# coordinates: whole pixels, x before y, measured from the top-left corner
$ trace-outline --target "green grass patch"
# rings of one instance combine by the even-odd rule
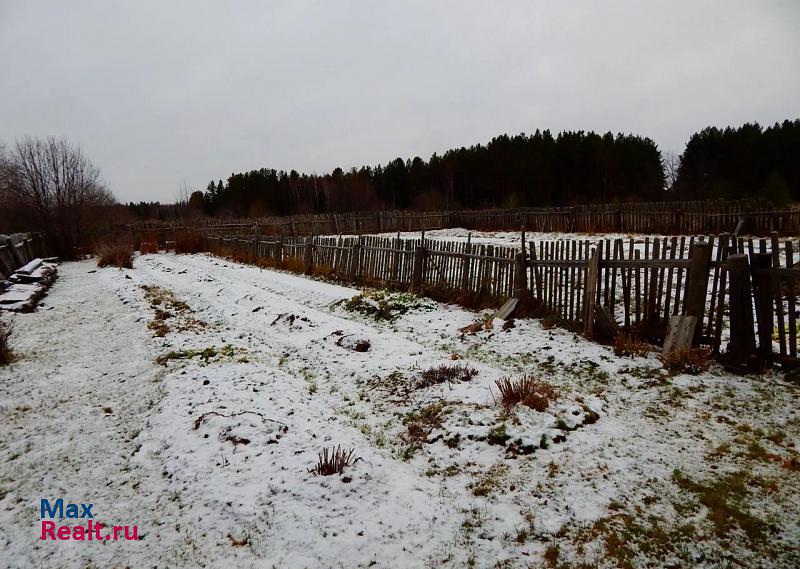
[[[770,528],[768,524],[750,513],[749,502],[750,491],[749,486],[758,481],[751,476],[749,472],[743,470],[735,472],[704,482],[692,480],[676,468],[672,478],[674,483],[682,489],[694,494],[700,503],[707,508],[707,519],[713,523],[718,537],[724,537],[737,527],[745,533],[750,541],[756,543],[764,539]]]
[[[421,309],[433,309],[433,303],[410,293],[392,293],[388,291],[377,290],[379,291],[365,291],[348,299],[334,302],[333,306],[342,306],[346,311],[358,313],[376,320],[392,322],[412,310]]]
[[[212,347],[201,349],[193,349],[174,351],[170,351],[157,357],[156,362],[161,365],[166,365],[169,361],[176,360],[184,360],[198,358],[205,363],[207,363],[214,359],[221,357],[233,357],[237,350],[231,345],[226,345],[220,348]]]

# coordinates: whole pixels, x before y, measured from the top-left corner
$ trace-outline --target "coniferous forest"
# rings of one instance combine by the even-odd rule
[[[664,157],[654,141],[638,135],[585,132],[563,132],[554,136],[547,130],[528,135],[499,135],[487,143],[435,153],[427,160],[397,158],[384,165],[354,167],[347,171],[337,168],[327,174],[309,174],[265,168],[230,175],[226,180],[210,181],[204,191],[192,191],[187,203],[168,206],[151,203],[129,204],[130,209],[141,219],[168,218],[184,214],[187,205],[194,214],[218,217],[236,217],[388,209],[447,210],[469,208],[566,206],[575,204],[644,201],[764,198],[779,206],[800,199],[800,120],[788,121],[765,128],[753,122],[737,128],[707,128],[691,136],[681,157]]]

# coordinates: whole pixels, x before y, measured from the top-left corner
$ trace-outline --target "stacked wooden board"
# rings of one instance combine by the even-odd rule
[[[19,268],[6,280],[0,281],[0,310],[20,312],[29,312],[33,310],[55,280],[57,276],[57,266],[54,258],[36,258]]]

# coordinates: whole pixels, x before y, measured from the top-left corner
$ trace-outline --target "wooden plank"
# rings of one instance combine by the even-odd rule
[[[795,278],[791,276],[786,279],[788,292],[787,301],[788,327],[789,336],[788,340],[789,356],[793,358],[797,358],[797,313],[795,287]],[[786,267],[794,267],[794,250],[792,240],[786,240],[785,247]]]
[[[662,355],[668,355],[678,350],[684,349],[688,349],[691,345],[698,319],[694,316],[675,315],[670,318],[666,337],[662,349]]]
[[[634,294],[635,308],[634,315],[635,313],[635,324],[639,325],[641,321],[641,300],[642,298],[640,282],[640,271],[638,265],[635,269],[635,290]],[[641,255],[639,250],[637,248],[634,252],[634,259],[639,260]]]
[[[508,320],[513,314],[518,304],[519,298],[513,297],[507,300],[502,306],[501,308],[496,311],[494,317],[504,320]]]
[[[748,257],[742,254],[729,255],[727,262],[730,279],[729,301],[730,311],[730,342],[728,348],[728,356],[738,363],[747,362],[752,354],[756,351],[753,315],[753,308]]]
[[[593,249],[592,254],[586,272],[586,281],[584,311],[584,334],[588,336],[592,335],[595,313],[594,307],[596,303],[596,296],[595,292],[597,287],[598,275],[598,267],[599,255],[597,249]]]
[[[657,303],[656,298],[658,290],[658,271],[655,267],[650,269],[647,314],[647,320],[652,323],[656,319],[657,311]],[[658,239],[654,239],[652,246],[652,256],[656,261],[660,256],[660,242]]]
[[[754,296],[757,319],[758,341],[758,351],[760,358],[771,359],[772,353],[773,315],[773,301],[774,295],[773,286],[774,278],[770,271],[772,264],[772,255],[765,252],[766,246],[763,251],[753,258],[753,269],[764,269],[760,271],[753,270],[753,278]]]

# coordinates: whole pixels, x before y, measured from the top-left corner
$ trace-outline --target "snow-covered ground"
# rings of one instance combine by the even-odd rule
[[[655,355],[630,360],[560,329],[545,330],[538,321],[519,321],[505,331],[500,320],[472,335],[458,331],[482,315],[405,295],[384,297],[407,311],[393,320],[378,320],[343,303],[358,290],[200,255],[138,256],[132,270],[95,269],[91,262],[65,264],[42,309],[16,317],[18,361],[0,370],[0,567],[513,567],[570,566],[582,561],[599,566],[718,566],[785,567],[800,564],[800,422],[797,381],[780,375],[737,377],[718,369],[696,376],[666,374]],[[138,524],[140,541],[68,542],[40,541],[39,499],[60,497],[70,502],[93,502],[96,518],[107,524]],[[555,384],[559,396],[544,413],[520,406],[505,412],[494,380],[526,373]],[[337,445],[354,450],[355,462],[338,477],[312,474],[319,450]],[[421,386],[422,372],[440,364],[470,366],[478,372],[471,380]]]
[[[635,249],[644,257],[646,246],[652,251],[654,240],[673,239],[672,235],[643,234],[633,233],[570,233],[548,232],[525,232],[525,243],[534,243],[538,250],[539,243],[564,240],[573,241],[586,241],[595,246],[602,242],[622,239],[624,244],[623,253],[627,259],[629,255],[629,243],[632,238]],[[474,231],[463,228],[451,228],[447,229],[425,231],[425,239],[464,242],[469,238],[472,243],[517,248],[521,248],[522,234],[518,231]],[[785,266],[785,243],[790,240],[794,246],[794,262],[796,262],[800,245],[796,237],[779,237],[779,263]],[[421,232],[400,232],[401,239],[418,240],[421,236]],[[685,239],[685,245],[688,250],[690,236],[677,236],[679,247],[681,238]],[[752,237],[755,251],[759,251],[759,237]],[[378,234],[383,237],[397,237],[397,233]],[[713,258],[715,258],[718,241],[715,237]],[[766,250],[771,252],[771,244],[767,238]],[[745,242],[752,236],[743,235]],[[696,234],[695,238],[708,236]]]

